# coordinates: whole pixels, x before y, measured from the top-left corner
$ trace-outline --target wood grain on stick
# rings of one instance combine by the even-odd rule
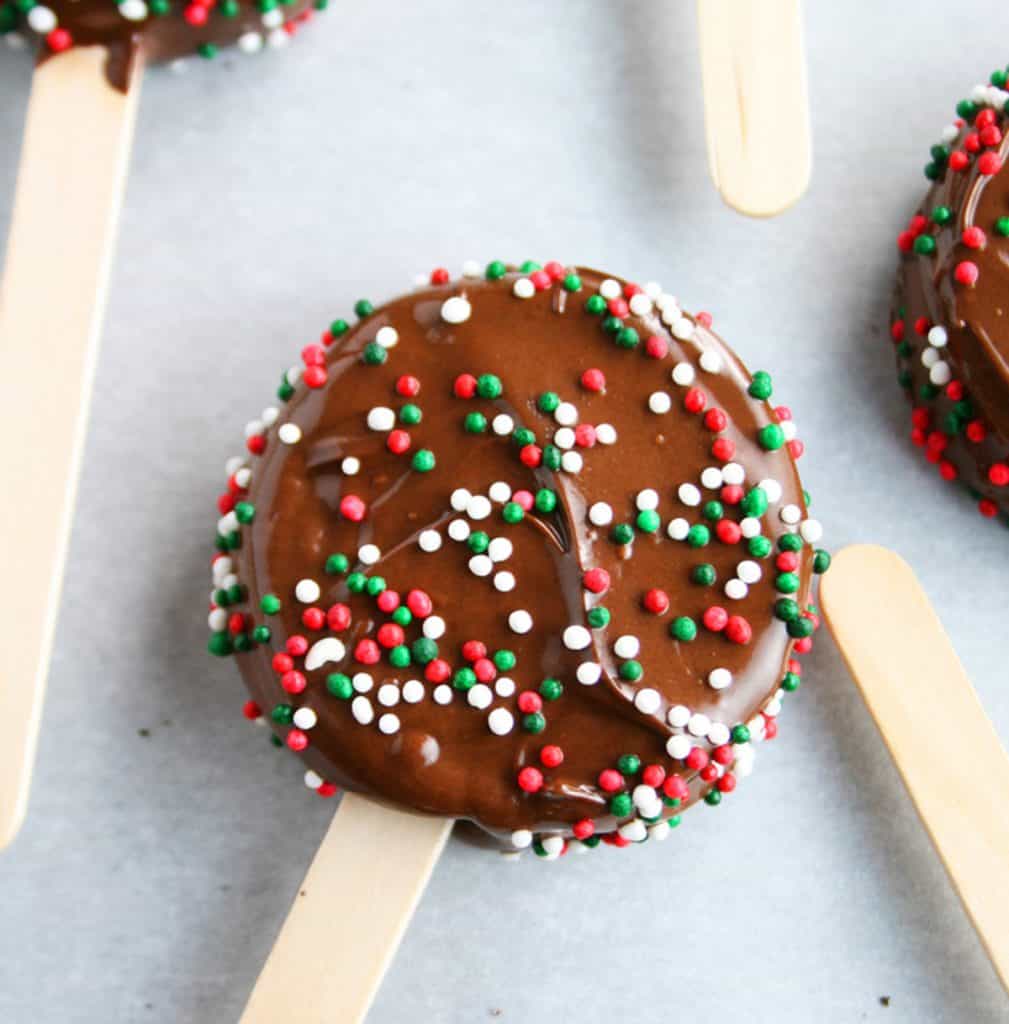
[[[825,618],[906,785],[915,806],[1003,984],[1009,989],[1009,813],[1009,759],[928,599],[908,565],[892,551],[876,546],[853,546],[838,553],[819,590]],[[952,758],[946,752],[951,742],[961,754]]]
[[[0,505],[0,614],[4,655],[0,669],[0,849],[12,840],[24,818],[56,618],[117,220],[123,192],[141,75],[139,67],[128,94],[115,90],[105,81],[103,48],[79,48],[46,62],[34,73],[0,297],[0,380],[4,380],[3,443],[0,447],[0,476],[7,490]]]

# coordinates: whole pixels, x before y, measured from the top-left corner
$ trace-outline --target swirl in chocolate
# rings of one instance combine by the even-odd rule
[[[933,183],[921,206],[898,237],[901,260],[890,330],[897,351],[898,377],[912,404],[912,437],[945,480],[962,480],[977,501],[983,516],[1009,515],[1009,217],[1009,173],[1006,169],[1006,73],[1000,70],[957,105],[957,119],[945,129],[940,142],[933,146],[925,174]]]
[[[250,458],[232,463],[219,526],[211,646],[217,654],[234,650],[252,697],[248,715],[264,714],[279,738],[305,758],[309,785],[327,794],[338,784],[411,808],[474,821],[506,842],[556,857],[572,836],[591,846],[605,835],[618,845],[666,834],[685,806],[701,798],[716,805],[750,767],[754,742],[774,733],[780,698],[800,681],[794,654],[808,649],[816,620],[807,606],[812,575],[830,562],[815,546],[822,530],[808,515],[794,460],[802,452],[787,408],[771,408],[769,375],[750,375],[701,315],[692,318],[656,285],[644,289],[590,270],[529,263],[516,270],[496,262],[454,280],[436,270],[429,285],[378,310],[359,302],[356,326],[338,320],[281,384],[282,409],[270,409],[247,429]]]
[[[44,4],[29,0],[0,0],[0,34],[23,32],[39,41],[40,57],[47,58],[76,46],[103,46],[108,50],[107,77],[116,88],[127,89],[139,57],[148,63],[168,62],[191,56],[214,58],[221,46],[236,44],[245,53],[256,53],[266,46],[281,47],[314,10],[324,8],[328,0],[45,0]]]

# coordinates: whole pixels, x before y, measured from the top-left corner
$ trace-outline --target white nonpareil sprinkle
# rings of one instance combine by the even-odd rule
[[[946,346],[948,339],[948,335],[946,329],[940,325],[935,325],[929,331],[927,337],[929,344],[936,348],[940,348]]]
[[[508,677],[499,677],[495,682],[495,691],[497,695],[503,698],[511,697],[516,692],[516,685],[514,680]]]
[[[579,417],[578,411],[575,405],[569,402],[561,402],[554,411],[554,418],[557,423],[562,426],[573,426],[578,423]]]
[[[614,427],[608,423],[601,423],[596,426],[596,439],[598,443],[609,446],[617,442],[617,433]]]
[[[741,485],[745,479],[745,470],[739,463],[729,462],[724,465],[721,470],[724,483],[728,485]]]
[[[629,302],[629,306],[630,312],[636,316],[642,317],[649,315],[652,311],[653,306],[652,299],[644,292],[639,292],[632,296]]]
[[[773,504],[779,501],[782,495],[782,488],[779,482],[772,478],[767,478],[759,482],[758,486],[765,494],[769,503]]]
[[[218,522],[218,532],[224,536],[239,529],[239,524],[236,513],[232,510],[225,514]]]
[[[396,346],[399,340],[398,331],[393,327],[389,325],[385,325],[378,330],[375,337],[375,341],[384,349],[389,349]]]
[[[782,430],[783,435],[786,441],[794,440],[797,437],[798,431],[797,425],[794,420],[789,419],[781,421],[780,425]]]
[[[453,490],[450,496],[450,504],[453,510],[460,512],[465,510],[472,496],[470,492],[463,488],[458,488]]]
[[[367,566],[371,566],[377,563],[381,557],[381,551],[375,544],[365,544],[358,551],[358,560],[363,564]]]
[[[580,472],[583,467],[583,458],[577,451],[566,451],[561,457],[561,468],[566,472],[576,474]]]
[[[439,532],[434,529],[426,529],[421,532],[418,538],[418,544],[422,551],[429,553],[437,552],[442,547],[442,538]]]
[[[451,703],[453,696],[453,690],[448,684],[440,684],[434,690],[432,695],[435,703],[443,706]]]
[[[818,520],[810,518],[801,523],[799,531],[803,539],[809,544],[813,544],[819,541],[822,537],[823,533],[823,529],[821,524]]]
[[[710,490],[717,490],[721,488],[724,480],[722,470],[717,467],[707,467],[701,473],[700,480],[703,487]]]
[[[721,355],[713,349],[707,349],[700,356],[699,363],[702,369],[709,373],[716,374],[720,373],[723,367],[723,361]]]
[[[301,580],[296,584],[295,591],[295,595],[298,601],[305,604],[313,604],[318,600],[321,594],[321,589],[318,583],[311,579],[306,578]]]
[[[678,489],[678,496],[680,501],[684,504],[690,507],[698,506],[701,502],[702,496],[700,491],[695,485],[688,483],[682,483]]]
[[[935,364],[941,357],[937,349],[928,347],[927,347],[922,351],[921,358],[922,364],[927,368],[929,368]]]
[[[42,5],[37,5],[29,10],[27,14],[27,20],[30,27],[36,32],[40,34],[47,34],[57,27],[58,22],[54,12],[49,8]]]
[[[678,517],[670,521],[667,527],[667,534],[671,539],[682,541],[689,535],[690,525],[686,518]]]
[[[658,711],[661,705],[661,697],[658,691],[652,688],[645,687],[637,691],[634,698],[634,703],[635,707],[640,713],[650,715]]]
[[[380,732],[386,735],[392,735],[399,731],[401,723],[399,717],[393,713],[387,713],[380,716],[378,723],[378,727]]]
[[[315,790],[319,788],[324,782],[323,778],[314,771],[310,769],[304,773],[304,781],[307,788]]]
[[[474,279],[483,277],[483,271],[479,262],[475,260],[466,260],[462,265],[462,276],[468,278]]]
[[[469,560],[468,565],[470,571],[475,575],[479,577],[485,577],[489,575],[493,572],[494,566],[493,561],[485,554],[471,556]]]
[[[643,784],[636,785],[631,794],[633,805],[639,810],[645,810],[654,808],[659,799],[656,791],[654,787]]]
[[[374,683],[373,677],[368,672],[359,672],[354,674],[351,681],[355,691],[359,693],[367,693],[372,690]]]
[[[781,709],[781,699],[776,696],[768,701],[765,705],[763,709],[764,714],[770,717],[777,717]]]
[[[455,519],[450,522],[447,528],[448,535],[453,541],[460,542],[467,540],[471,532],[469,524],[461,519]]]
[[[466,514],[470,519],[477,520],[482,520],[490,516],[492,509],[491,503],[489,499],[482,495],[474,495],[469,501],[466,507]]]
[[[233,456],[228,459],[225,465],[225,475],[230,477],[232,475],[245,465],[245,458],[242,456]]]
[[[489,542],[486,554],[494,562],[501,562],[507,560],[513,554],[513,545],[511,541],[504,537],[496,537]]]
[[[502,571],[495,574],[493,580],[493,585],[498,592],[505,593],[511,592],[514,589],[516,582],[514,574],[509,571]]]
[[[491,424],[492,431],[498,436],[507,436],[514,430],[514,421],[511,416],[502,413],[495,416]]]
[[[533,625],[533,621],[532,617],[528,611],[522,609],[518,609],[511,612],[508,617],[508,624],[510,629],[514,632],[521,635],[526,634],[531,631]]]
[[[743,745],[737,745],[733,747],[735,758],[735,763],[733,767],[733,771],[737,778],[746,778],[752,774],[754,762],[756,758],[756,751],[751,743]]]
[[[738,563],[736,571],[738,576],[745,584],[753,584],[760,580],[762,576],[762,570],[760,566],[757,562],[750,560],[745,560]]]
[[[574,430],[569,427],[561,427],[555,431],[553,438],[553,444],[560,449],[565,450],[569,450],[574,447],[576,440],[576,436]]]
[[[398,686],[393,683],[384,683],[378,689],[376,696],[378,703],[385,707],[393,707],[399,702],[400,696],[400,691]]]
[[[469,320],[472,313],[472,307],[469,301],[461,296],[454,296],[445,300],[441,307],[440,314],[443,321],[452,324],[459,324]]]
[[[657,491],[648,487],[638,492],[635,498],[635,504],[639,511],[653,510],[657,509],[659,504],[659,496]]]
[[[482,683],[477,683],[469,689],[466,695],[468,704],[471,706],[480,710],[486,709],[493,701],[493,692],[490,687]]]
[[[622,295],[622,290],[619,282],[611,278],[606,278],[599,284],[599,293],[604,299],[609,300],[618,298]]]
[[[531,845],[533,838],[532,832],[525,829],[520,829],[511,833],[511,844],[517,849],[524,849]]]
[[[740,528],[742,536],[747,539],[760,535],[761,530],[761,524],[759,519],[755,517],[746,517],[740,521]]]
[[[357,696],[351,703],[351,707],[352,715],[359,724],[364,725],[370,724],[374,718],[374,709],[369,699],[363,696]]]
[[[716,690],[721,690],[730,686],[733,680],[732,673],[727,669],[719,667],[712,670],[708,676],[708,682],[711,687]]]
[[[261,16],[261,22],[266,28],[273,29],[280,28],[284,22],[284,14],[282,10],[277,8],[264,12]]]
[[[686,340],[690,339],[693,333],[694,327],[693,323],[685,316],[681,316],[673,321],[671,328],[673,335],[680,340]]]
[[[640,642],[638,637],[629,634],[625,634],[617,638],[613,645],[613,650],[616,656],[623,659],[632,659],[636,657],[640,651]]]
[[[664,820],[660,820],[650,824],[648,828],[649,837],[654,841],[659,842],[664,842],[668,837],[671,830],[668,822]]]
[[[687,729],[690,734],[696,737],[701,738],[705,737],[710,726],[710,720],[707,715],[700,713],[694,713],[687,724]]]
[[[396,419],[394,411],[388,407],[376,406],[369,410],[366,419],[368,428],[374,431],[383,432],[391,431],[395,425]]]
[[[436,640],[441,638],[444,634],[446,630],[446,625],[445,621],[441,616],[431,615],[424,619],[422,631],[426,638]]]
[[[208,614],[208,624],[210,631],[219,632],[227,628],[228,615],[224,608],[215,608]]]
[[[487,719],[488,727],[493,734],[500,736],[506,735],[511,732],[514,726],[514,717],[510,711],[503,707],[499,707],[491,711]]]
[[[312,709],[308,707],[301,707],[294,712],[292,721],[295,726],[302,730],[310,730],[317,724],[318,718],[317,713]]]
[[[685,734],[680,734],[669,737],[666,744],[666,749],[669,756],[675,759],[682,760],[688,756],[693,746],[693,742],[689,736]]]
[[[630,842],[641,842],[646,838],[647,832],[647,828],[644,822],[639,819],[634,819],[618,827],[618,832],[621,837]]]
[[[359,459],[355,457],[349,456],[342,460],[341,465],[341,469],[344,474],[350,476],[356,475],[359,472],[361,464]]]
[[[613,520],[613,511],[611,506],[605,502],[597,502],[590,506],[588,516],[590,523],[600,527],[609,525]]]
[[[344,644],[338,638],[330,636],[318,640],[307,652],[305,658],[305,668],[310,671],[314,670],[329,662],[339,662],[344,659],[346,652]]]
[[[648,407],[651,412],[660,415],[668,413],[671,409],[672,405],[671,397],[665,392],[657,391],[651,394],[648,399]]]
[[[404,701],[411,704],[418,703],[422,700],[425,692],[423,684],[418,679],[411,679],[403,684],[401,694]]]
[[[566,649],[575,651],[579,650],[583,650],[589,647],[591,643],[591,634],[584,626],[578,625],[572,625],[565,628],[562,637],[562,641]]]
[[[602,672],[601,667],[597,662],[583,662],[576,668],[576,678],[579,683],[583,685],[595,685],[601,677]]]
[[[942,387],[949,383],[952,378],[952,372],[949,364],[944,361],[938,361],[931,369],[929,375],[930,382],[934,385]]]
[[[674,705],[669,711],[667,715],[667,720],[670,725],[677,728],[685,727],[690,718],[691,712],[685,705]]]
[[[690,364],[686,362],[680,362],[676,364],[671,372],[671,378],[677,385],[685,387],[692,385],[696,377],[696,373],[694,367]]]
[[[526,278],[519,278],[514,283],[512,291],[515,296],[522,299],[527,299],[532,297],[535,293],[535,287],[530,279]]]
[[[728,743],[731,735],[728,726],[721,722],[713,722],[708,730],[707,737],[709,741],[715,746],[720,746]]]
[[[748,585],[741,579],[729,579],[724,586],[724,592],[727,597],[733,600],[742,600],[747,596],[749,589]]]
[[[121,16],[130,21],[142,21],[146,19],[148,15],[148,8],[146,3],[141,0],[126,0],[117,7]]]
[[[790,525],[796,525],[801,519],[801,510],[796,504],[788,504],[782,507],[779,514],[782,521]]]
[[[488,497],[494,502],[503,504],[509,500],[512,494],[512,490],[509,484],[503,481],[497,481],[492,484],[488,490]]]
[[[262,50],[264,43],[263,36],[259,33],[254,31],[250,31],[242,34],[239,38],[237,44],[241,52],[248,54],[258,53]]]

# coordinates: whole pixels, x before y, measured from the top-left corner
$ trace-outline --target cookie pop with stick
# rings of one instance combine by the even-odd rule
[[[774,736],[783,697],[796,688],[817,621],[809,602],[812,578],[830,564],[795,468],[802,449],[788,408],[773,405],[769,374],[750,374],[714,332],[708,314],[688,315],[666,291],[555,262],[511,267],[495,262],[454,279],[438,268],[419,290],[378,309],[359,301],[356,323],[338,319],[280,380],[279,399],[246,427],[245,453],[231,461],[219,509],[209,625],[212,652],[234,654],[251,694],[245,713],[270,725],[275,742],[302,756],[306,784],[323,797],[350,788],[250,1005],[248,1020],[270,1020],[275,998],[298,999],[298,1020],[359,1019],[454,818],[475,821],[502,849],[556,859],[568,851],[665,839],[689,805],[729,800],[753,763],[755,744]],[[345,950],[340,971],[321,964],[333,947]]]
[[[0,849],[13,838],[24,816],[58,601],[117,217],[123,189],[144,62],[170,60],[193,52],[211,56],[222,43],[235,42],[245,51],[284,41],[311,12],[309,0],[279,6],[275,0],[122,0],[52,0],[48,5],[27,0],[0,0],[0,34],[25,33],[38,39],[41,59],[34,73],[0,300],[0,375],[12,385],[5,406],[5,437],[0,464],[6,480],[16,481],[0,513],[0,559],[5,581],[0,598],[0,616],[10,637],[0,682]]]

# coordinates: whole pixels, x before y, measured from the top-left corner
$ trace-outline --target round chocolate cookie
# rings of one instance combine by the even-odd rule
[[[924,201],[896,240],[902,257],[889,330],[897,351],[898,377],[912,404],[912,439],[945,480],[962,480],[977,501],[980,512],[988,517],[1009,515],[1009,173],[1006,169],[1007,74],[1000,69],[956,106],[957,116],[934,146],[924,174],[932,183]]]
[[[0,0],[0,35],[19,32],[38,40],[42,56],[52,56],[76,46],[104,45],[109,49],[108,76],[114,85],[125,89],[138,54],[150,63],[167,62],[194,55],[213,59],[221,46],[236,44],[242,52],[255,53],[267,46],[282,46],[315,9],[324,9],[328,0],[45,0]]]
[[[585,268],[469,264],[458,281],[439,268],[416,292],[377,309],[362,299],[354,325],[339,319],[280,382],[280,402],[246,427],[248,453],[231,461],[217,531],[210,650],[235,654],[252,697],[245,710],[307,762],[306,784],[327,796],[340,784],[413,809],[473,820],[509,846],[558,857],[572,836],[589,846],[664,838],[686,806],[701,799],[716,806],[752,768],[754,743],[774,736],[782,697],[800,684],[797,655],[809,649],[817,619],[808,603],[813,575],[829,566],[794,464],[802,451],[788,409],[772,407],[769,374],[750,374],[711,329],[709,315],[690,316],[656,284],[639,287]]]

